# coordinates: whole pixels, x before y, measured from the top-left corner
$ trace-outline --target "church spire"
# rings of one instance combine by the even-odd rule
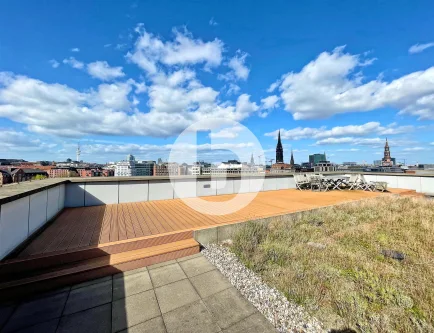
[[[290,164],[292,167],[295,163],[294,162],[293,151],[291,148],[291,153]]]
[[[278,136],[278,140],[276,148],[276,163],[283,163],[283,149],[281,141],[280,129],[279,128]]]

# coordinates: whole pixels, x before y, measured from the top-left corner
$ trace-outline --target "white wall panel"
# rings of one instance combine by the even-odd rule
[[[217,195],[232,194],[234,193],[234,180],[229,178],[218,178],[217,180],[216,178],[216,183]]]
[[[63,209],[65,206],[65,194],[66,188],[65,184],[61,184],[60,186],[59,184],[59,194],[58,207],[59,211]]]
[[[58,213],[59,209],[59,188],[57,185],[56,187],[50,188],[48,190],[47,212],[47,219],[49,220],[55,216]]]
[[[263,191],[264,180],[265,176],[264,178],[250,178],[249,183],[249,191],[252,192],[258,192]]]
[[[421,192],[424,193],[432,195],[434,195],[434,177],[420,177],[421,183]]]
[[[234,179],[234,194],[241,193],[246,193],[250,192],[250,179],[248,178],[242,178],[238,179]]]
[[[198,197],[203,196],[212,196],[216,195],[217,192],[216,187],[216,180],[211,179],[211,180],[202,179],[198,179],[196,183],[196,192]]]
[[[30,206],[29,223],[28,230],[30,236],[34,231],[38,229],[43,225],[44,225],[47,220],[47,200],[48,190],[40,192],[30,195]]]
[[[269,191],[276,190],[277,188],[277,179],[275,178],[270,177],[266,177],[264,181],[263,190],[265,191]]]
[[[119,182],[119,203],[136,202],[148,201],[148,181],[133,181],[129,182]]]
[[[27,238],[28,234],[29,203],[30,196],[29,196],[1,205],[0,220],[0,259],[4,258],[9,253]]]
[[[398,176],[390,176],[379,175],[375,176],[377,177],[376,181],[388,182],[388,187],[393,188],[398,188],[398,184],[397,180]]]
[[[288,178],[288,189],[294,189],[296,188],[295,181],[293,177],[289,177],[291,178]]]
[[[415,190],[418,192],[422,191],[421,190],[420,177],[404,176],[398,176],[398,188],[408,189]]]
[[[176,180],[172,182],[172,183],[174,190],[174,198],[190,198],[195,197],[197,196],[197,192],[196,179],[189,179],[187,180]]]
[[[85,183],[85,206],[92,206],[108,204],[114,204],[118,203],[118,193],[119,189],[118,186],[118,182],[97,182],[93,183]]]
[[[173,199],[174,197],[174,190],[170,181],[171,180],[151,180],[153,181],[149,181],[149,201],[154,200],[160,200]]]
[[[280,178],[276,178],[276,188],[277,190],[288,189],[289,187],[289,179],[293,179],[292,178],[286,177],[278,177]]]
[[[82,207],[84,206],[85,194],[84,183],[68,183],[67,185],[66,183],[65,200],[65,207]]]

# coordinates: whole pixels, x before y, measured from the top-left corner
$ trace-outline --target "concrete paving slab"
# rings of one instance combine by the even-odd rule
[[[153,290],[149,290],[129,297],[120,299],[113,302],[112,313],[112,332],[116,332],[138,324],[161,315],[160,310],[158,306],[157,299]]]
[[[167,333],[165,326],[165,325],[161,316],[154,318],[145,322],[129,328],[120,332],[121,333]]]
[[[190,278],[191,282],[201,297],[204,298],[221,291],[226,289],[232,287],[232,286],[228,279],[223,276],[218,270],[213,270]]]
[[[148,270],[150,270],[161,267],[176,263],[177,262],[174,258],[174,260],[170,260],[168,261],[155,264],[148,266],[147,265]]]
[[[220,332],[219,326],[213,321],[213,317],[207,309],[202,301],[198,301],[181,307],[162,315],[164,319],[168,333],[211,333]]]
[[[112,280],[112,276],[107,276],[105,277],[104,277],[88,281],[86,281],[82,283],[71,286],[71,290],[72,290],[88,286],[94,284],[100,283],[103,282],[110,281]]]
[[[235,324],[222,332],[227,333],[243,333],[247,332],[252,333],[276,333],[277,331],[269,321],[260,313],[256,313],[252,315]]]
[[[199,257],[203,257],[204,256],[200,253],[199,253],[192,255],[176,259],[177,262],[180,262],[192,259]]]
[[[225,329],[244,319],[257,311],[252,304],[239,293],[236,289],[232,287],[210,296],[204,299],[203,300],[207,307],[214,317],[220,327]]]
[[[108,303],[112,301],[112,279],[107,281],[72,290],[69,296],[65,307],[64,314],[66,315],[70,314],[84,310]]]
[[[205,257],[201,256],[189,260],[183,261],[179,263],[182,268],[188,277],[190,277],[198,275],[215,269],[215,265],[214,267]]]
[[[113,300],[116,300],[146,291],[152,289],[152,283],[148,271],[142,271],[135,274],[124,276],[119,277],[113,279]]]
[[[201,299],[197,293],[188,279],[180,281],[157,288],[155,290],[160,308],[163,314],[192,302]]]
[[[157,268],[149,271],[154,288],[155,288],[187,278],[187,277],[177,262],[173,264]]]
[[[111,304],[106,304],[84,311],[76,313],[66,316],[62,317],[60,321],[59,326],[56,333],[85,333],[89,332],[96,333],[110,333],[111,331],[110,319],[111,313]]]
[[[60,318],[57,318],[52,320],[34,325],[35,326],[28,327],[18,331],[15,332],[18,333],[55,333],[59,322]]]
[[[67,298],[68,293],[61,293],[49,296],[23,303],[17,308],[1,332],[8,332],[15,331],[19,329],[56,318],[60,317]]]
[[[114,279],[117,278],[121,277],[135,274],[140,273],[146,271],[147,271],[148,268],[146,267],[141,267],[136,269],[123,272],[118,273],[114,275],[113,276]]]

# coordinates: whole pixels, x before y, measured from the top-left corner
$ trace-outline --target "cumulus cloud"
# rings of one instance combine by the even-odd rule
[[[29,151],[33,152],[35,151],[45,151],[46,149],[53,148],[57,144],[44,142],[24,132],[11,129],[1,129],[0,134],[0,142],[2,142],[0,149],[0,151],[18,151],[22,152]]]
[[[250,73],[250,69],[245,65],[245,61],[248,54],[238,50],[235,56],[231,58],[227,64],[227,66],[231,69],[228,73],[219,75],[219,79],[230,81],[234,81],[241,80],[246,81]]]
[[[432,42],[429,43],[421,44],[418,43],[411,46],[408,51],[410,54],[414,54],[423,52],[425,50],[434,46],[434,43]]]
[[[234,126],[230,128],[224,128],[219,131],[215,132],[211,132],[209,135],[210,138],[225,138],[232,139],[236,138],[243,129],[242,127],[238,126]]]
[[[90,75],[95,78],[97,78],[104,81],[108,81],[125,76],[125,75],[122,70],[122,67],[110,67],[108,63],[105,61],[94,61],[96,62],[89,63],[87,66],[87,70]]]
[[[405,75],[389,82],[384,81],[381,77],[368,81],[361,72],[364,66],[371,64],[374,59],[366,59],[361,55],[345,53],[343,46],[335,48],[332,52],[323,52],[314,60],[304,66],[300,72],[289,72],[269,88],[270,92],[278,87],[286,110],[292,114],[295,120],[324,118],[341,113],[369,111],[386,107],[399,109],[401,114],[408,114],[416,116],[420,119],[434,119],[434,67]]]
[[[386,126],[382,126],[379,122],[369,122],[361,125],[356,125],[338,126],[328,129],[324,126],[319,128],[313,128],[305,127],[307,128],[298,127],[290,130],[282,129],[280,130],[282,139],[298,140],[303,139],[310,139],[329,138],[344,136],[366,136],[371,134],[384,135],[391,135],[407,133],[413,131],[414,127],[410,125],[398,126],[395,122]],[[278,130],[264,134],[267,136],[277,137]]]
[[[262,102],[261,108],[266,110],[271,109],[277,108],[278,106],[279,97],[275,95],[273,95],[265,98],[261,99],[261,104]]]
[[[75,59],[74,57],[70,57],[63,60],[63,63],[69,65],[74,68],[77,69],[83,69],[84,67],[84,63]]]
[[[77,52],[75,53],[80,52],[80,49],[76,47],[74,48],[73,48],[69,51],[73,52]]]
[[[412,151],[420,151],[427,150],[427,148],[419,147],[412,147],[410,148],[404,148],[403,151],[411,152]]]
[[[50,59],[52,60],[49,60],[49,64],[54,68],[58,68],[60,64],[59,62],[54,59]]]
[[[222,60],[223,44],[219,39],[205,42],[200,39],[194,39],[192,35],[186,29],[182,32],[176,29],[173,30],[174,39],[171,41],[164,41],[145,30],[141,24],[135,30],[140,34],[137,40],[133,51],[127,54],[127,59],[136,64],[150,75],[157,74],[159,64],[166,65],[179,65],[198,64],[203,63],[207,69],[220,65]]]

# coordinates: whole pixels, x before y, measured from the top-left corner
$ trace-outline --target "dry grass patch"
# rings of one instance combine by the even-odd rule
[[[231,248],[249,268],[260,274],[266,283],[279,289],[289,299],[303,306],[313,315],[324,322],[326,327],[338,329],[349,328],[362,332],[434,332],[434,202],[427,199],[385,196],[380,198],[322,209],[314,213],[305,214],[299,221],[279,218],[269,224],[251,222],[242,227],[235,236]],[[385,257],[381,250],[394,250],[405,253],[405,259],[401,261]]]

